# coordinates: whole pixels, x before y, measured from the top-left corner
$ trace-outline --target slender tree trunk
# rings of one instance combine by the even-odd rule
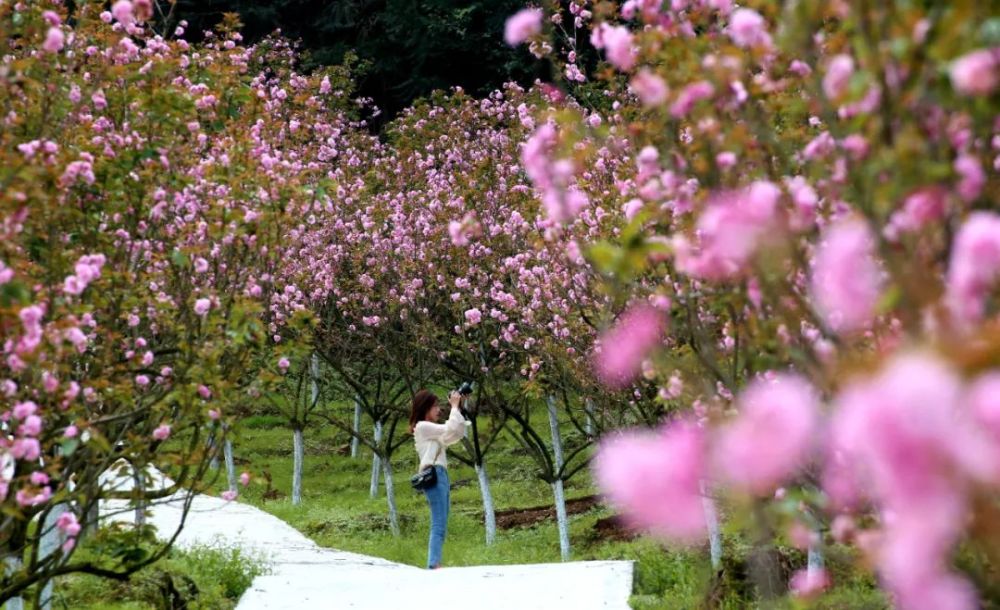
[[[229,490],[233,491],[237,491],[237,479],[235,469],[232,440],[227,437],[224,444],[224,457],[226,468]]]
[[[563,456],[555,402],[554,398],[550,396],[548,400],[548,411],[555,462],[555,468],[558,476],[552,484],[555,500],[561,555],[562,561],[568,561],[570,556],[570,547],[564,491],[561,471],[563,467]]]
[[[144,498],[145,490],[145,480],[143,468],[133,464],[133,469],[134,489],[136,493],[136,505],[134,513],[134,521],[136,527],[140,527],[146,524],[146,514],[145,516],[146,503]]]
[[[218,470],[219,464],[218,455],[216,451],[216,440],[215,433],[209,434],[208,441],[207,441],[210,458],[209,467],[213,470]]]
[[[16,572],[20,570],[22,566],[22,562],[20,558],[10,555],[5,558],[4,563],[5,570],[8,574]],[[5,607],[4,605],[5,610],[24,610],[24,601],[22,597],[15,597],[7,601]]]
[[[773,545],[773,531],[761,504],[756,502],[753,509],[754,517],[758,531],[748,558],[750,576],[756,587],[760,600],[766,605],[772,604],[776,599],[784,594],[787,586],[783,581],[777,553]]]
[[[594,426],[593,403],[592,399],[587,398],[585,402],[585,409],[586,413],[585,428],[586,434],[590,437],[594,437]]]
[[[373,459],[370,486],[370,497],[375,498],[378,494],[379,476],[381,469],[381,460],[378,452],[373,452]],[[380,447],[382,438],[382,421],[375,422],[374,440],[377,447]]]
[[[807,580],[810,582],[816,582],[824,568],[824,561],[822,543],[821,540],[809,546],[807,557]],[[815,533],[819,536],[819,531]]]
[[[65,540],[65,536],[56,526],[59,517],[67,511],[67,505],[59,504],[50,509],[42,526],[42,536],[39,547],[39,559],[43,559],[57,552]],[[52,610],[53,586],[52,580],[46,580],[43,586],[39,598],[39,610]]]
[[[301,502],[303,465],[304,459],[304,447],[303,430],[300,428],[293,428],[293,469],[292,492],[292,505],[299,505]]]
[[[709,541],[711,564],[714,570],[719,570],[721,566],[721,558],[722,554],[721,543],[721,537],[717,511],[714,500],[710,494],[706,483],[703,479],[700,484],[702,497],[703,507],[709,537]]]
[[[496,537],[496,520],[494,503],[491,491],[489,479],[484,462],[474,464],[481,492],[483,502],[486,537],[486,546],[492,545]]]
[[[95,499],[88,509],[85,520],[85,526],[82,534],[85,536],[93,534],[97,532],[99,526],[100,516],[100,508],[99,499]]]
[[[390,459],[382,460],[383,473],[385,485],[386,497],[389,511],[390,527],[394,536],[400,536],[400,529],[394,489],[393,473]]]
[[[354,406],[353,429],[354,435],[352,435],[351,441],[350,454],[351,458],[357,458],[359,453],[361,424],[362,411],[360,401],[355,398]]]

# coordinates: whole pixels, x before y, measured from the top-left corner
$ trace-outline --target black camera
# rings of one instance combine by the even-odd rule
[[[468,396],[472,394],[473,390],[472,382],[466,381],[461,384],[457,391],[460,395],[464,396]]]

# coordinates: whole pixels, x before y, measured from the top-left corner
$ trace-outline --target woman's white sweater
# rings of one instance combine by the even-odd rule
[[[443,424],[426,421],[418,422],[414,429],[414,437],[416,449],[419,459],[419,470],[429,465],[440,465],[447,468],[447,458],[445,448],[458,442],[465,436],[467,422],[458,408],[452,408],[448,420]]]

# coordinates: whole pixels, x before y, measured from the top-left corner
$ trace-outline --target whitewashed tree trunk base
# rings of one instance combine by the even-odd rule
[[[304,459],[304,445],[303,432],[300,428],[293,430],[293,470],[292,493],[292,504],[297,505],[301,504],[303,465]]]
[[[226,466],[229,491],[237,491],[237,478],[236,476],[232,442],[231,439],[227,438],[224,445],[224,458]]]
[[[65,536],[56,526],[58,519],[68,510],[66,504],[60,504],[53,507],[49,512],[42,526],[42,537],[39,547],[39,558],[43,559],[57,552],[65,541]],[[53,583],[50,579],[44,584],[39,601],[39,610],[52,610]]]
[[[484,510],[484,518],[486,541],[486,545],[489,546],[493,544],[496,538],[496,523],[495,508],[487,472],[485,466],[485,461],[481,464],[476,464],[475,467],[482,497]]]
[[[393,472],[390,460],[382,460],[383,472],[387,502],[389,513],[390,527],[394,536],[400,536],[400,528],[398,514],[394,492]]]
[[[570,557],[570,545],[568,527],[568,520],[566,512],[564,489],[562,478],[557,478],[552,485],[554,492],[559,536],[561,557],[563,561],[568,561]],[[563,466],[563,455],[556,407],[554,398],[550,396],[547,403],[554,457],[554,465],[558,477],[560,477]]]
[[[11,573],[19,571],[21,569],[22,563],[19,558],[7,556],[4,561],[4,566],[7,573]],[[19,597],[15,597],[7,601],[5,607],[4,605],[5,610],[24,610],[25,606],[23,598]]]
[[[370,486],[370,497],[375,498],[378,494],[379,478],[381,470],[381,459],[377,451],[373,456]],[[376,422],[374,436],[375,445],[380,448],[382,437],[382,422]]]
[[[708,487],[703,480],[700,484],[701,489],[703,508],[706,523],[709,536],[709,546],[710,550],[711,564],[714,570],[721,569],[721,564],[722,551],[721,544],[721,536],[717,511],[714,500],[709,493]]]

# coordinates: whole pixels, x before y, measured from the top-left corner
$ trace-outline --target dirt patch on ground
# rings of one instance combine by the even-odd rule
[[[598,520],[594,525],[592,532],[596,540],[603,541],[630,541],[639,537],[639,533],[628,527],[620,515],[613,515]]]
[[[551,505],[526,508],[519,508],[496,511],[497,526],[501,529],[508,529],[533,525],[537,523],[556,519],[555,507]],[[595,495],[578,498],[566,501],[566,513],[570,515],[586,512],[600,504],[600,497]]]

